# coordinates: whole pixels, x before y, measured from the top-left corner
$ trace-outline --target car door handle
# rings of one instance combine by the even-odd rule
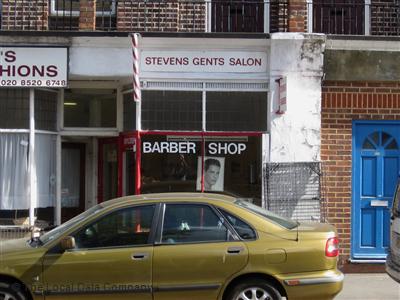
[[[131,255],[132,260],[144,260],[148,258],[148,254],[146,253],[134,253],[133,255],[132,253],[132,257]]]
[[[244,249],[244,247],[230,247],[227,249],[227,253],[230,254],[237,254],[241,253]]]

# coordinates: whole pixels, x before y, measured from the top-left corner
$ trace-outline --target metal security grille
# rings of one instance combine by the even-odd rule
[[[27,237],[31,236],[31,230],[29,227],[19,226],[0,226],[0,241],[2,241],[16,239]]]
[[[266,207],[271,211],[282,216],[301,221],[319,221],[324,222],[326,218],[326,208],[324,198],[322,194],[322,178],[321,163],[317,162],[305,162],[303,163],[267,163],[265,166],[266,175],[265,179],[266,193]]]

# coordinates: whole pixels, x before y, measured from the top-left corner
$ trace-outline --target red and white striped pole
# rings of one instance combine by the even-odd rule
[[[141,127],[141,95],[140,74],[140,70],[139,68],[140,64],[140,60],[139,41],[141,40],[141,36],[138,32],[131,35],[132,39],[132,44],[133,66],[133,99],[136,103],[136,157],[135,180],[135,194],[141,194],[141,133],[140,135]]]
[[[138,102],[141,101],[141,89],[139,76],[140,72],[139,65],[140,65],[139,44],[140,35],[139,33],[136,33],[132,34],[132,44],[133,64],[133,97],[134,101]]]

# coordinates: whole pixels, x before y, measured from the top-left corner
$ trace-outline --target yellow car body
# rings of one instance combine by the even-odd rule
[[[333,299],[342,289],[343,275],[337,268],[338,245],[331,245],[332,240],[338,241],[334,226],[318,223],[299,223],[284,219],[269,213],[263,214],[245,201],[228,196],[200,193],[170,193],[166,194],[154,194],[126,197],[104,202],[47,233],[39,239],[5,241],[0,244],[0,296],[10,300],[41,299],[85,299],[192,300],[211,300],[280,299],[284,297],[290,300],[306,300]]]

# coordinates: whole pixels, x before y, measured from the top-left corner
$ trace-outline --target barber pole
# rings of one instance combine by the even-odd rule
[[[139,43],[140,35],[139,33],[136,33],[132,34],[132,44],[133,64],[133,97],[134,101],[138,102],[141,101],[141,91],[139,75],[139,65],[140,61],[139,54]]]
[[[287,79],[286,77],[282,77],[276,80],[279,88],[279,107],[277,111],[276,110],[276,114],[283,114],[286,112],[287,108]]]

